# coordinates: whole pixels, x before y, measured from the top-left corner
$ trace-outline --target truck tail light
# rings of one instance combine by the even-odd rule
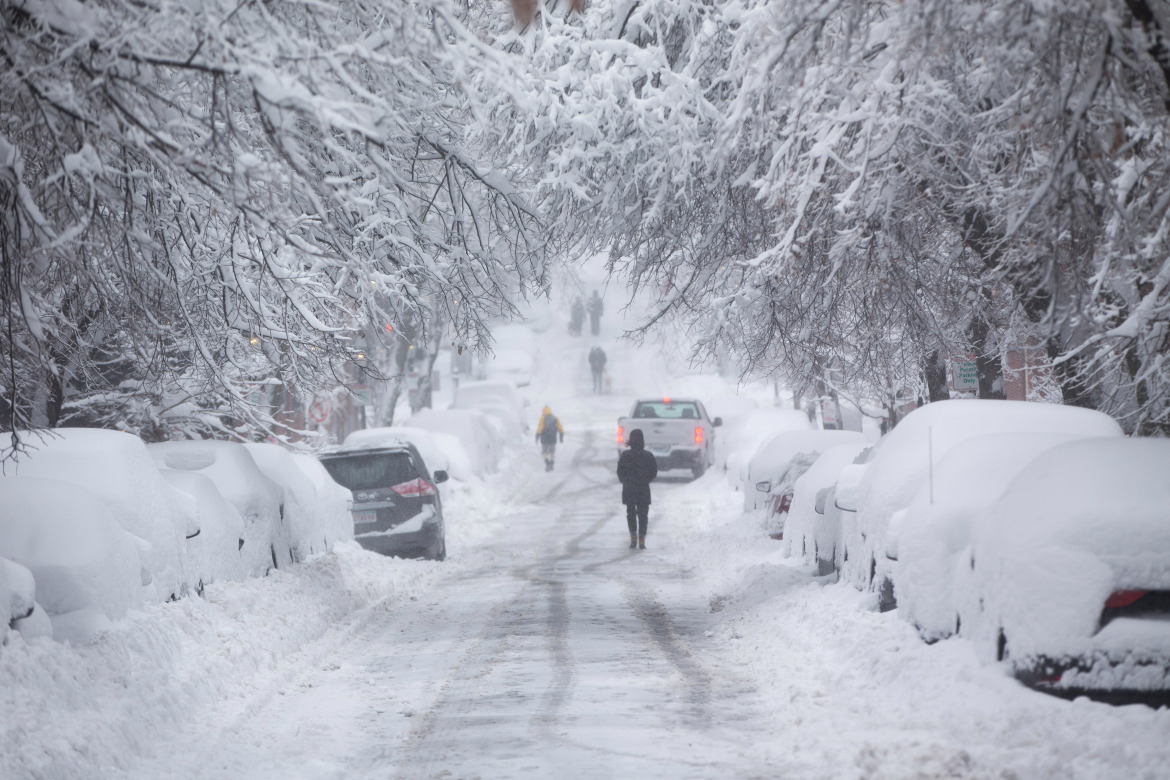
[[[624,427],[619,425],[617,428],[617,444],[624,444]]]
[[[695,427],[694,432],[694,444],[702,444],[704,440],[703,435],[703,427]]]

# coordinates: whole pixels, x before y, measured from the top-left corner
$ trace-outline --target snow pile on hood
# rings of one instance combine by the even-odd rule
[[[252,456],[260,470],[284,490],[284,519],[288,526],[291,555],[293,561],[300,562],[312,555],[328,551],[337,540],[341,528],[347,521],[352,525],[349,510],[343,503],[338,503],[338,495],[331,489],[324,495],[319,495],[316,484],[306,473],[292,453],[275,444],[261,443],[250,443],[243,445]]]

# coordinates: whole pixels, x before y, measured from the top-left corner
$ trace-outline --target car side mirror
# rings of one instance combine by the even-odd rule
[[[843,468],[836,483],[835,506],[839,509],[846,511],[857,511],[860,486],[868,464],[852,464]]]
[[[818,491],[816,495],[814,511],[818,514],[825,515],[825,506],[828,494],[832,489],[831,487],[825,487]]]
[[[772,486],[772,482],[765,480],[756,483],[755,487],[757,491],[767,493],[771,491]]]
[[[439,484],[443,483],[447,481],[449,477],[448,473],[444,470],[437,470],[433,473],[434,483]]]
[[[723,422],[721,417],[715,417],[712,421],[713,427],[717,427],[722,426]]]

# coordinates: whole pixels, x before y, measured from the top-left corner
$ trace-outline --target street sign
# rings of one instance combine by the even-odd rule
[[[958,391],[977,390],[979,386],[978,379],[977,364],[974,355],[968,355],[963,359],[953,360],[953,388]]]

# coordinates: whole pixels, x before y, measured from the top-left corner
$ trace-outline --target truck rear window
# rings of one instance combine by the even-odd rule
[[[351,490],[365,490],[393,486],[418,478],[419,475],[407,453],[403,452],[351,455],[321,458],[321,462],[336,482]]]
[[[639,403],[636,407],[633,418],[693,419],[698,420],[700,417],[697,405],[693,402],[644,401]]]

